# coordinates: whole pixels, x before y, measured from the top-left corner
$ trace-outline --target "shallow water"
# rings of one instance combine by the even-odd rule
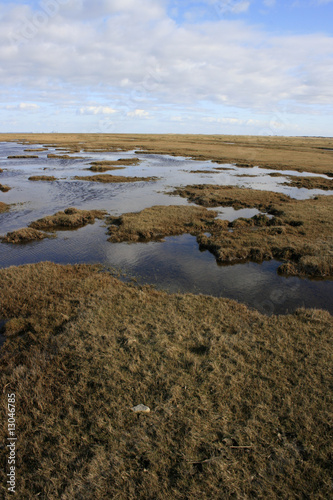
[[[186,199],[166,194],[178,186],[203,183],[236,185],[281,192],[298,199],[308,198],[316,194],[333,194],[333,191],[307,190],[281,186],[286,177],[270,177],[271,170],[257,168],[239,168],[232,165],[225,165],[232,170],[214,172],[221,166],[207,161],[201,162],[179,157],[137,154],[132,152],[73,154],[83,159],[75,160],[47,159],[49,153],[63,154],[51,148],[45,152],[37,152],[39,159],[8,160],[7,155],[34,154],[24,152],[27,146],[3,142],[0,146],[0,166],[4,171],[0,176],[0,182],[13,188],[7,193],[0,193],[0,201],[17,204],[8,213],[0,214],[0,234],[26,226],[32,221],[71,206],[83,209],[104,209],[112,215],[119,215],[125,212],[138,211],[153,205],[189,205]],[[229,266],[218,266],[213,255],[208,252],[200,252],[195,237],[188,235],[166,238],[164,242],[139,243],[133,244],[108,242],[104,223],[99,221],[94,224],[74,231],[58,231],[56,239],[48,239],[23,245],[0,244],[0,266],[4,267],[48,260],[59,263],[101,263],[138,278],[140,282],[153,284],[159,288],[175,291],[207,294],[235,299],[268,314],[292,312],[299,306],[324,308],[333,312],[333,282],[321,280],[316,281],[278,276],[276,271],[280,263],[271,261],[260,264],[248,263]],[[157,176],[157,181],[114,184],[104,184],[73,180],[74,175],[94,175],[87,169],[90,161],[136,157],[142,159],[142,164],[108,172],[115,175],[142,176]],[[259,213],[256,209],[235,210],[230,207],[220,207],[218,217],[231,221],[239,217],[251,217]],[[54,175],[58,180],[54,182],[33,182],[27,180],[30,175]],[[284,171],[284,175],[315,175],[295,172]],[[192,173],[196,170],[209,170],[213,173]],[[245,173],[247,177],[236,177]]]

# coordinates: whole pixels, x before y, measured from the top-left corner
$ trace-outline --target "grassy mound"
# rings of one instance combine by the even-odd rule
[[[5,237],[2,238],[2,242],[7,243],[11,243],[15,244],[26,243],[33,241],[38,241],[51,236],[32,228],[23,228],[18,230],[7,233]]]
[[[11,155],[6,158],[11,159],[36,159],[40,157],[37,155]]]
[[[156,178],[154,177],[138,177],[116,176],[108,174],[99,174],[101,175],[85,176],[75,176],[75,180],[80,180],[93,182],[110,183],[124,183],[144,181],[149,181],[156,180]]]
[[[56,214],[39,219],[29,224],[29,227],[34,229],[50,231],[51,230],[64,228],[68,229],[73,228],[82,227],[88,224],[93,224],[96,218],[101,219],[105,218],[106,212],[98,210],[81,210],[74,208],[70,207],[63,211],[57,212]]]
[[[0,202],[0,213],[2,213],[6,212],[9,208],[10,207],[6,204],[2,202]]]
[[[11,188],[9,186],[0,184],[0,191],[3,192],[8,192]]]
[[[92,166],[87,169],[88,170],[95,172],[103,172],[115,170],[125,169],[127,167],[121,166],[115,166],[109,165],[111,164],[105,165],[93,164]]]
[[[232,301],[202,296],[165,294],[148,287],[138,288],[123,284],[93,266],[60,266],[48,263],[0,270],[0,317],[8,320],[5,327],[7,340],[2,349],[0,380],[6,394],[16,392],[19,462],[18,467],[17,494],[19,498],[63,499],[82,498],[171,499],[260,498],[330,498],[332,481],[332,391],[332,317],[324,311],[301,310],[292,315],[268,318]],[[1,484],[6,485],[7,448],[1,447]],[[130,408],[143,403],[151,409],[150,414],[134,414]],[[1,413],[4,424],[7,418],[6,398],[2,398]],[[0,429],[2,443],[6,442],[8,429],[3,425]]]
[[[92,161],[91,166],[88,170],[90,170],[94,172],[106,172],[106,171],[122,169],[126,168],[126,166],[130,166],[139,164],[140,160],[137,158],[129,158],[125,159],[119,159],[115,161],[108,161],[110,160],[93,162]]]
[[[128,213],[118,217],[113,217],[107,218],[110,224],[109,231],[109,241],[113,242],[126,241],[138,241],[159,240],[166,236],[181,234],[185,232],[196,233],[208,230],[211,223],[217,213],[205,209],[200,207],[166,206],[153,206],[153,207],[145,209],[138,213]]]
[[[38,176],[32,176],[28,178],[28,180],[33,181],[53,181],[57,180],[56,177],[52,176],[36,175]]]
[[[292,187],[310,189],[333,190],[333,179],[327,179],[319,177],[301,177],[289,176],[289,181],[282,184]]]
[[[30,149],[26,149],[23,151],[28,152],[43,152],[49,150],[46,148],[32,148]]]
[[[57,159],[74,160],[83,160],[83,158],[81,157],[75,157],[67,155],[68,154],[60,155],[51,153],[47,155],[47,158],[52,159]]]

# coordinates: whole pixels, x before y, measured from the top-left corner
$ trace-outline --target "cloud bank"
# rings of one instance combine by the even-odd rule
[[[333,37],[322,33],[280,36],[272,35],[239,19],[214,18],[197,23],[179,24],[167,13],[168,2],[163,0],[102,0],[97,3],[85,0],[45,0],[35,6],[1,3],[2,13],[0,20],[0,86],[3,102],[8,100],[9,88],[20,101],[36,102],[36,106],[56,106],[60,109],[70,109],[81,115],[110,115],[120,111],[126,117],[145,118],[156,111],[165,113],[169,109],[172,114],[197,110],[205,103],[216,108],[246,110],[247,113],[268,114],[275,110],[298,109],[302,113],[312,113],[321,109],[332,112],[333,92]],[[249,1],[229,1],[230,6],[240,12],[249,9]],[[217,2],[221,11],[229,2]],[[272,6],[274,2],[266,0],[262,3]]]

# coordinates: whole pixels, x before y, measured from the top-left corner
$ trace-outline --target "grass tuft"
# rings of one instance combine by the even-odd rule
[[[29,224],[29,227],[34,229],[50,231],[63,228],[64,229],[68,229],[73,228],[82,227],[88,224],[93,224],[96,218],[101,219],[105,217],[106,213],[105,211],[97,210],[81,210],[71,207],[63,211],[57,212],[56,214],[39,219]]]

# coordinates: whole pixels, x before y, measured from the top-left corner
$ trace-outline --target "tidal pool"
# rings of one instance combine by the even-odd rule
[[[6,159],[10,155],[23,155],[27,145],[12,143],[0,143],[0,182],[13,188],[8,193],[0,193],[0,201],[14,205],[9,212],[0,214],[0,235],[26,226],[32,221],[71,206],[81,209],[103,209],[112,215],[138,211],[156,205],[190,205],[185,198],[168,195],[175,187],[196,184],[237,185],[284,193],[294,198],[303,199],[319,194],[333,194],[329,191],[299,189],[281,185],[288,175],[313,175],[290,171],[281,171],[282,177],[271,177],[272,170],[257,168],[239,168],[232,165],[226,165],[230,170],[216,172],[216,167],[222,167],[209,161],[195,161],[187,158],[157,155],[137,154],[133,151],[110,153],[73,153],[74,159],[46,158],[49,153],[61,154],[51,147],[46,152],[37,152],[39,159]],[[71,263],[101,263],[107,268],[115,268],[128,277],[136,277],[139,282],[152,284],[159,288],[174,292],[203,293],[237,300],[268,314],[293,312],[298,307],[314,307],[326,309],[333,313],[333,282],[328,280],[311,280],[279,276],[276,271],[281,263],[275,261],[218,266],[213,255],[207,251],[200,252],[196,238],[188,234],[166,238],[164,242],[136,243],[111,243],[107,241],[106,227],[103,222],[99,222],[74,231],[59,231],[56,238],[20,245],[0,244],[0,267],[33,263],[46,260],[64,264]],[[141,177],[156,176],[157,180],[147,182],[143,181],[133,183],[105,184],[74,180],[75,175],[92,175],[87,169],[92,161],[139,157],[141,163],[109,174]],[[255,209],[235,210],[229,207],[220,207],[218,217],[231,221],[241,217],[251,217],[259,212]],[[52,182],[32,182],[27,179],[33,175],[53,175],[58,179]],[[205,173],[192,173],[197,170],[209,170]]]

